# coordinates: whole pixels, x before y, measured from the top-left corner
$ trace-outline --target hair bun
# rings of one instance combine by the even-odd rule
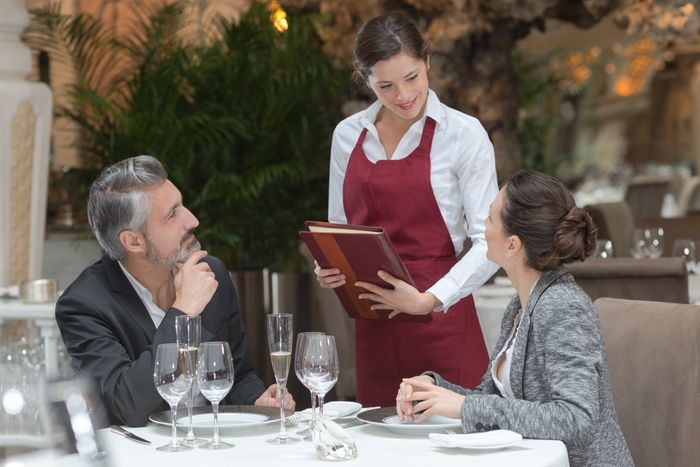
[[[583,261],[595,251],[597,234],[595,226],[592,219],[587,211],[574,205],[564,217],[556,228],[555,237],[555,248],[563,264],[575,261]]]

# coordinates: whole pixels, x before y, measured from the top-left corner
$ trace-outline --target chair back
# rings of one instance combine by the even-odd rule
[[[678,303],[689,303],[688,283],[688,272],[683,258],[664,258],[648,259],[614,258],[606,259],[590,258],[583,262],[573,263],[566,265],[580,287],[584,289],[593,300],[602,297],[608,297],[638,300],[651,300]]]
[[[660,217],[665,194],[670,192],[671,180],[668,176],[638,176],[633,178],[627,188],[625,196],[625,200],[631,209],[634,220],[634,226],[640,226],[642,221],[646,218],[651,217]]]
[[[632,239],[634,227],[634,219],[631,211],[625,200],[620,202],[604,203],[590,205],[585,207],[591,216],[598,230],[598,238],[610,240],[613,245],[613,257],[629,257],[632,244]]]
[[[697,465],[700,454],[700,358],[700,306],[607,298],[599,298],[595,303],[604,337],[609,371],[619,423],[637,467]]]
[[[691,214],[695,215],[700,214],[700,176],[695,176],[688,180],[683,187],[679,197],[678,208],[679,215],[683,216]]]

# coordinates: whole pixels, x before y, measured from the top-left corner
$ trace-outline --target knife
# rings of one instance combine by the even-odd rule
[[[109,428],[112,432],[122,436],[133,441],[144,444],[151,444],[150,441],[138,436],[131,432],[117,425],[113,425]]]

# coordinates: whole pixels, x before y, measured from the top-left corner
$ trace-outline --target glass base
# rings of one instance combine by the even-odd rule
[[[185,451],[194,449],[190,446],[186,445],[180,441],[176,443],[169,443],[160,447],[156,448],[158,451],[169,452],[178,452]]]
[[[279,435],[274,438],[265,440],[267,443],[280,445],[293,444],[301,442],[301,438],[286,435],[284,436]]]
[[[229,449],[235,447],[235,444],[221,441],[217,443],[211,442],[207,442],[207,443],[199,446],[200,449],[214,450],[218,450]]]
[[[209,442],[206,439],[198,438],[193,434],[191,438],[187,437],[186,437],[182,439],[182,443],[188,446],[195,447],[200,447]]]

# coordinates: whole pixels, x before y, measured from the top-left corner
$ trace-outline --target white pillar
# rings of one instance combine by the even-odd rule
[[[0,286],[41,277],[46,207],[48,190],[49,142],[52,118],[52,98],[50,89],[42,83],[30,83],[24,79],[31,70],[31,54],[29,48],[21,42],[20,35],[28,23],[29,19],[23,0],[1,0],[0,5]]]

